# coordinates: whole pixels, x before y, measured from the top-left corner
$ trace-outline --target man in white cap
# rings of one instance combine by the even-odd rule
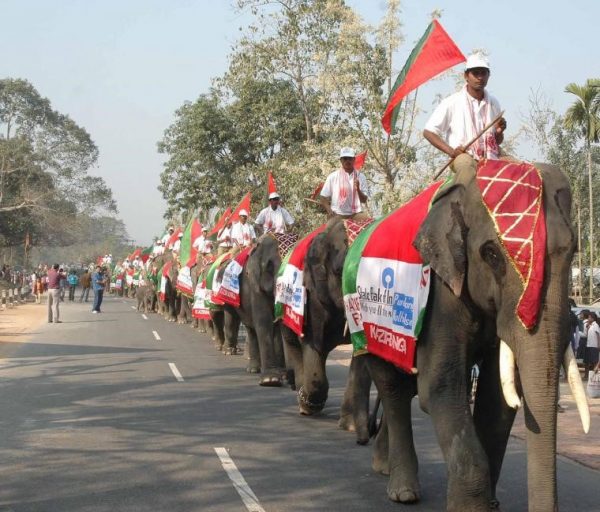
[[[201,235],[194,240],[192,246],[195,249],[200,253],[204,253],[204,247],[206,240],[207,235],[208,233],[208,229],[205,225],[204,227],[203,225]]]
[[[239,247],[242,248],[250,246],[256,239],[255,229],[247,222],[248,216],[248,212],[243,208],[239,213],[240,221],[232,225],[231,234],[232,242]]]
[[[174,232],[174,227],[172,226],[171,225],[168,229],[167,233],[164,234],[162,238],[162,245],[165,246],[173,234]]]
[[[269,206],[265,208],[260,212],[255,221],[255,224],[261,227],[264,233],[270,232],[279,233],[285,233],[288,227],[294,225],[294,219],[288,211],[280,205],[280,195],[276,192],[269,193]]]
[[[220,231],[217,236],[218,248],[217,255],[219,256],[231,250],[233,243],[231,239],[231,233],[232,223],[229,219],[224,227]]]
[[[164,247],[162,241],[162,240],[157,238],[154,245],[152,253],[154,256],[158,256],[164,253]]]
[[[363,210],[363,204],[367,203],[369,195],[367,182],[364,174],[354,169],[355,159],[356,154],[353,148],[347,147],[343,147],[340,152],[340,160],[342,168],[333,172],[328,176],[320,193],[320,201],[329,216],[338,216],[346,219],[351,218],[357,220],[369,217]]]
[[[464,74],[466,85],[459,91],[444,99],[436,108],[427,123],[424,130],[423,135],[432,145],[452,158],[455,158],[464,153],[469,153],[475,160],[499,158],[499,146],[503,141],[504,137],[503,133],[506,127],[506,122],[503,117],[491,128],[468,148],[465,147],[482,129],[500,114],[501,108],[497,99],[489,94],[485,89],[490,75],[490,69],[488,61],[483,55],[475,53],[469,56],[466,62]]]
[[[180,252],[181,244],[181,240],[183,236],[183,232],[180,231],[178,235],[177,236],[177,240],[173,243],[172,250],[173,252],[178,253]]]

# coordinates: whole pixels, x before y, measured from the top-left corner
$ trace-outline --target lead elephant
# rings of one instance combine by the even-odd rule
[[[382,397],[387,423],[387,438],[376,445],[375,463],[385,461],[391,471],[387,495],[394,501],[415,501],[419,496],[416,459],[410,421],[410,402],[416,391],[422,409],[430,414],[448,468],[447,511],[486,511],[497,503],[495,491],[516,410],[507,405],[507,399],[514,407],[519,401],[515,389],[506,383],[514,382],[515,358],[524,405],[527,431],[529,511],[557,511],[556,468],[556,419],[559,369],[568,345],[568,277],[576,240],[570,224],[571,195],[568,182],[558,168],[539,164],[543,183],[543,200],[547,237],[541,303],[537,325],[529,330],[524,328],[515,312],[523,290],[523,283],[504,250],[475,179],[474,169],[458,174],[453,185],[437,196],[417,236],[415,246],[433,271],[425,318],[417,346],[417,378],[407,375],[389,363],[372,355],[366,356],[371,374]],[[468,400],[468,371],[476,360],[480,362],[480,374],[473,415]],[[387,458],[381,451],[381,447],[388,448]]]

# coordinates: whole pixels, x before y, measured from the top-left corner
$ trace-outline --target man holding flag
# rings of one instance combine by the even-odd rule
[[[365,176],[355,169],[355,162],[356,154],[353,148],[345,147],[340,150],[340,160],[342,168],[332,173],[328,176],[320,193],[320,197],[321,203],[329,216],[338,216],[346,219],[350,218],[356,220],[366,219],[369,216],[363,212],[362,205],[368,201],[368,188]]]
[[[499,146],[503,141],[506,122],[504,118],[500,118],[493,128],[481,135],[469,148],[465,147],[468,143],[502,112],[497,99],[489,94],[485,89],[490,75],[489,63],[485,57],[479,54],[474,54],[469,56],[466,62],[464,76],[466,83],[462,89],[443,100],[437,107],[426,124],[423,135],[432,145],[452,158],[455,158],[464,153],[468,153],[477,160],[488,159],[499,159]]]

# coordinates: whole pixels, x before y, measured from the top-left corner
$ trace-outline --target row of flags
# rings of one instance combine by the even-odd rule
[[[466,58],[438,21],[433,20],[419,40],[397,78],[391,91],[381,120],[384,130],[391,135],[394,129],[402,100],[411,92],[426,82],[455,65],[466,60]],[[180,264],[190,266],[195,260],[197,252],[192,243],[202,234],[202,226],[197,219],[192,218],[183,230],[180,251]],[[250,213],[251,193],[248,192],[233,211],[230,206],[224,211],[207,236],[214,241],[221,230],[230,222],[239,222],[239,212],[243,209]],[[138,256],[145,263],[153,251],[153,245],[146,248],[137,248],[128,257],[132,261]],[[367,155],[367,150],[355,156],[355,170],[360,170],[364,165]],[[183,229],[177,228],[164,246],[168,249],[173,247]],[[270,170],[267,179],[268,195],[277,191],[275,180]],[[324,183],[320,183],[309,197],[314,200],[318,197]]]

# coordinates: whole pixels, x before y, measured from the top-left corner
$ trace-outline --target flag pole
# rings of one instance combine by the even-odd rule
[[[501,111],[499,115],[489,123],[472,139],[464,146],[465,151],[467,149],[474,143],[487,131],[492,127],[503,117],[504,111]],[[436,180],[454,161],[456,157],[453,157],[434,175],[433,180]]]

